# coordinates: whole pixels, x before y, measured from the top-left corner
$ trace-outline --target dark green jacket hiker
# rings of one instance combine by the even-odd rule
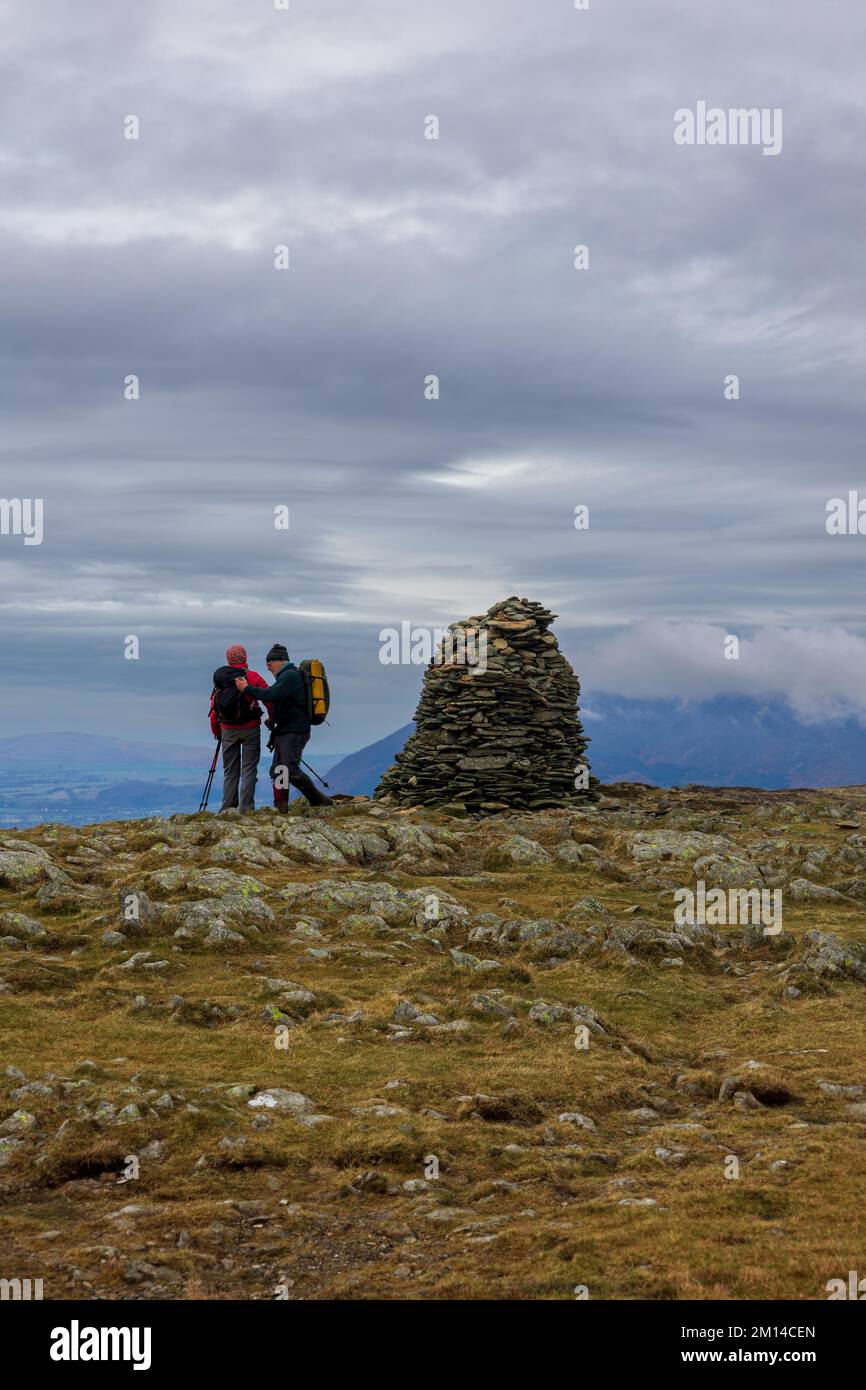
[[[305,683],[296,666],[288,661],[277,674],[274,684],[266,689],[256,687],[255,698],[266,704],[272,721],[273,732],[277,734],[296,732],[309,736],[311,727],[309,718]]]

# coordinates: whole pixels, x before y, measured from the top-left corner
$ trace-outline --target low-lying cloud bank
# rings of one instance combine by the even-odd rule
[[[640,698],[667,698],[698,701],[729,694],[785,701],[799,720],[809,723],[853,717],[866,721],[866,639],[836,624],[820,628],[762,627],[742,636],[714,624],[653,619],[606,638],[587,654],[583,682],[590,707],[593,690]]]

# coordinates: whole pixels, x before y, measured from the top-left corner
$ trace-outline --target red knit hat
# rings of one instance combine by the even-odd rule
[[[229,666],[240,666],[247,667],[248,662],[246,649],[241,644],[231,644],[226,651],[226,661]]]

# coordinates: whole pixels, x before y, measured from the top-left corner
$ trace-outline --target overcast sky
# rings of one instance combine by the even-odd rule
[[[593,691],[699,697],[732,690],[789,697],[804,718],[866,710],[865,536],[828,536],[827,499],[864,490],[866,11],[861,1],[591,0],[588,12],[568,0],[292,0],[287,13],[268,0],[0,1],[0,284],[2,328],[0,497],[45,499],[43,544],[0,535],[0,631],[8,676],[0,694],[2,734],[68,729],[183,741],[203,738],[211,675],[229,641],[244,641],[258,670],[272,641],[327,662],[335,706],[317,747],[349,752],[409,720],[422,672],[378,662],[380,629],[403,622],[440,627],[516,592],[559,612],[556,630],[591,699]],[[783,150],[768,158],[760,146],[677,146],[673,112],[697,105],[781,109]],[[740,661],[725,660],[724,635],[741,636]],[[123,399],[128,374],[140,377],[140,400]],[[575,245],[589,246],[589,269],[574,269]],[[278,505],[290,507],[290,531],[274,529]],[[124,659],[125,636],[139,637],[140,659]],[[727,375],[739,376],[740,399],[724,399]],[[275,246],[286,244],[291,269],[275,269]],[[589,530],[573,527],[578,504],[589,507]],[[439,376],[439,400],[424,399],[428,375]],[[139,118],[139,140],[124,138],[129,115]],[[439,140],[424,138],[429,115],[439,118]]]

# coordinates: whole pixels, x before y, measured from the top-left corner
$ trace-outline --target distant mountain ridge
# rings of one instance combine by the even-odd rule
[[[396,753],[400,751],[414,729],[414,723],[409,723],[378,741],[348,756],[333,766],[328,774],[328,780],[332,791],[355,795],[371,795],[383,772],[393,763]]]
[[[0,830],[58,820],[75,826],[105,819],[129,819],[197,810],[215,746],[209,734],[198,747],[169,743],[152,743],[84,733],[50,732],[43,735],[21,735],[0,739]],[[259,806],[272,800],[267,771],[271,755],[263,750],[257,793]],[[212,810],[219,806],[222,794],[222,768],[218,763],[210,801]],[[342,755],[318,753],[316,768],[327,777],[329,767]]]
[[[702,702],[633,699],[601,692],[585,694],[580,713],[590,738],[589,757],[593,773],[603,781],[642,781],[666,787],[696,782],[714,786],[751,786],[774,790],[866,783],[866,727],[852,719],[807,724],[797,719],[784,702],[725,696]],[[196,810],[214,749],[209,738],[196,747],[68,732],[0,738],[0,828],[30,825],[49,819],[81,824],[109,817],[123,819]],[[334,791],[369,796],[415,726],[411,722],[348,756],[311,752],[312,761]],[[258,785],[258,804],[271,800],[264,758]],[[211,801],[212,807],[221,797],[221,773],[218,769]]]
[[[631,699],[597,691],[582,704],[581,715],[590,738],[589,759],[593,773],[603,781],[643,781],[666,787],[695,782],[718,786],[754,786],[768,789],[833,786],[866,782],[866,728],[853,718],[809,724],[799,721],[785,703],[727,696],[701,702]],[[369,795],[415,726],[410,723],[334,765],[328,776],[333,790]]]

